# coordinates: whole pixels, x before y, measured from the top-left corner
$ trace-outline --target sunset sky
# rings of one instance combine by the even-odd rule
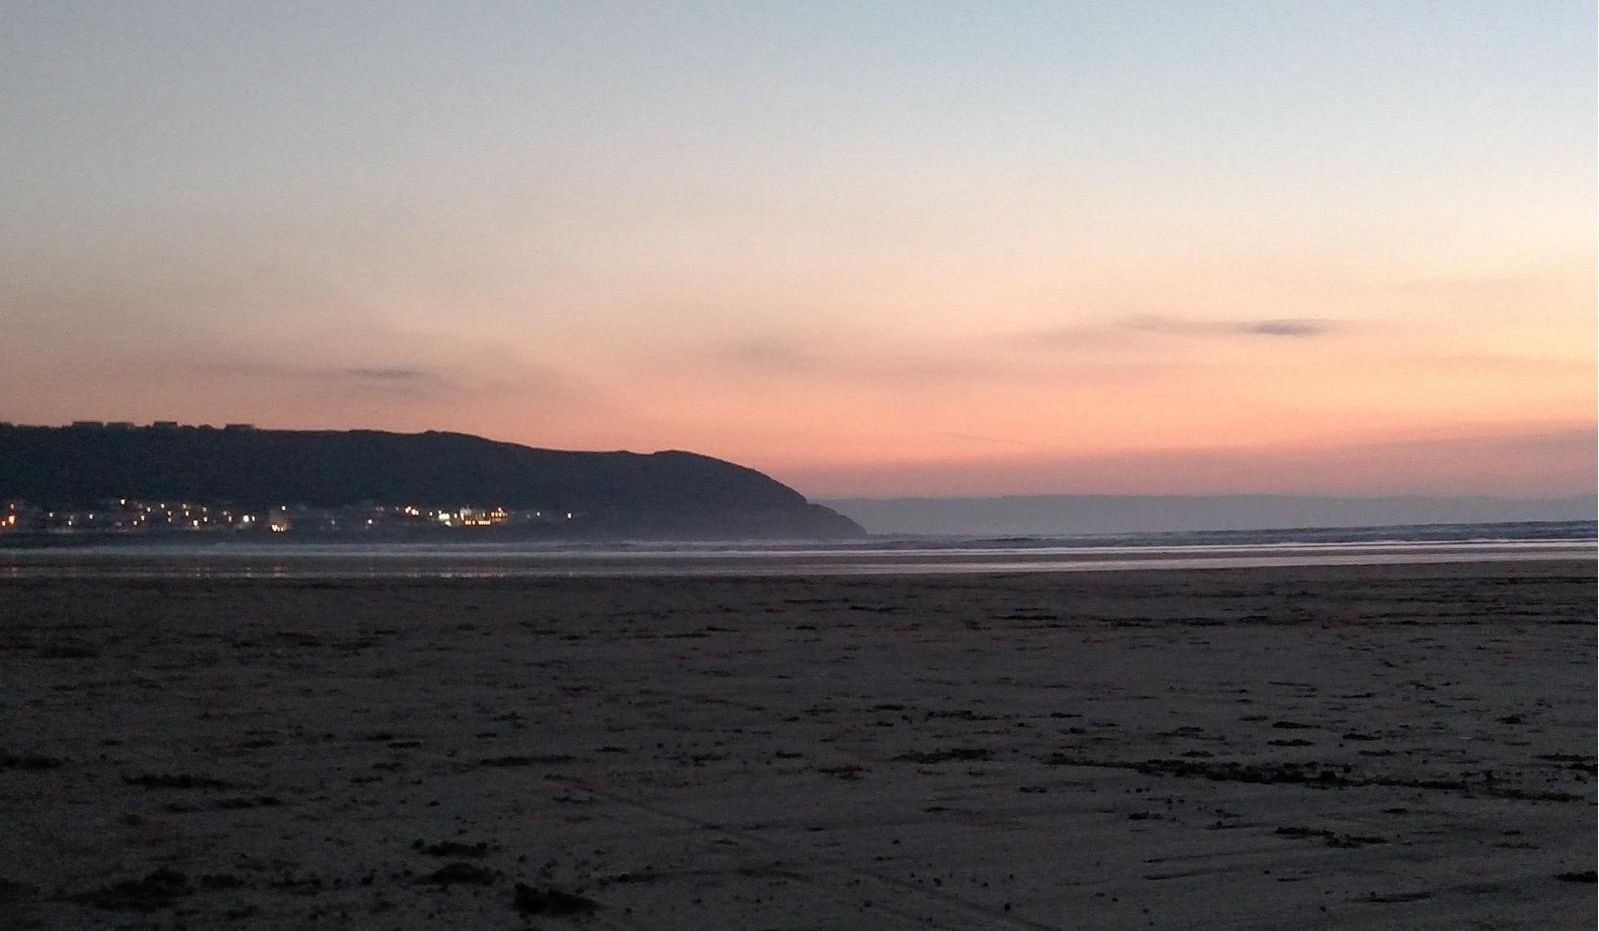
[[[1064,2],[1035,3],[7,3],[0,17],[0,419],[32,424],[94,419],[458,431],[559,449],[691,449],[757,467],[813,496],[1043,492],[1576,493],[1595,487],[1596,76],[1593,2]]]

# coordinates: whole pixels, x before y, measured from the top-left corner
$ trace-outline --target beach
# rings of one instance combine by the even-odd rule
[[[0,926],[27,928],[1216,928],[1581,928],[1595,925],[1595,567],[1592,559],[1444,564],[795,577],[238,578],[24,577],[0,581]]]

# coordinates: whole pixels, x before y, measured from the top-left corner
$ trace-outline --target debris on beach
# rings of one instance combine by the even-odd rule
[[[424,877],[419,881],[444,886],[459,884],[482,885],[490,885],[497,881],[499,874],[494,870],[478,866],[462,861],[458,861],[449,864]]]
[[[482,857],[488,852],[489,846],[487,842],[481,842],[470,844],[451,841],[443,841],[431,844],[424,843],[420,838],[412,843],[412,848],[430,856],[441,857]]]
[[[946,762],[973,762],[988,761],[993,758],[993,750],[982,748],[961,747],[927,752],[910,752],[894,757],[896,761],[924,764],[934,764]]]
[[[585,896],[552,887],[541,890],[518,881],[515,886],[513,903],[516,910],[524,914],[556,916],[592,913],[600,907],[597,902]]]
[[[139,879],[121,881],[96,890],[69,897],[74,901],[104,910],[119,911],[152,912],[172,906],[177,898],[193,894],[194,890],[186,875],[173,869],[162,867]]]
[[[63,759],[34,754],[15,755],[8,752],[0,751],[0,769],[14,769],[28,771],[39,771],[57,768],[65,763]]]
[[[161,773],[155,774],[124,775],[123,780],[126,784],[152,788],[190,789],[197,788],[230,788],[231,784],[223,780],[189,774],[180,774]]]

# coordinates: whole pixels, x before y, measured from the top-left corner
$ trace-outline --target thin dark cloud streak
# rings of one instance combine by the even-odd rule
[[[243,377],[313,379],[329,381],[406,382],[445,381],[444,377],[419,367],[330,367],[296,366],[271,363],[238,362],[234,363],[213,363],[199,367],[200,371]]]
[[[593,408],[603,402],[592,386],[570,379],[565,373],[541,365],[506,362],[490,375],[461,377],[419,366],[296,366],[267,363],[226,363],[207,366],[203,370],[233,378],[253,378],[322,391],[330,390],[373,399],[387,399],[419,403],[455,403],[469,397],[478,400],[493,398],[517,398],[529,402],[558,403],[570,408]]]
[[[419,401],[443,399],[457,395],[462,387],[452,378],[420,367],[400,366],[367,367],[363,366],[330,367],[298,366],[270,363],[238,362],[234,363],[216,363],[199,367],[198,371],[235,379],[250,379],[324,386],[358,394],[385,395]]]
[[[1263,320],[1245,324],[1242,331],[1256,335],[1299,338],[1320,336],[1328,332],[1328,326],[1324,321],[1284,319],[1285,320]]]
[[[343,378],[390,382],[412,382],[438,378],[434,374],[418,368],[401,368],[397,367],[383,368],[349,367],[324,373],[338,379]]]
[[[1136,347],[1144,336],[1196,339],[1220,339],[1311,340],[1334,334],[1346,326],[1342,322],[1319,318],[1268,318],[1219,320],[1192,320],[1161,315],[1148,314],[1125,317],[1102,323],[1040,329],[1013,334],[1009,342],[1037,347],[1094,349],[1108,347]]]
[[[1323,336],[1335,329],[1335,325],[1328,320],[1303,318],[1273,318],[1223,321],[1192,321],[1154,315],[1129,318],[1119,323],[1120,328],[1146,332],[1183,336],[1210,337],[1241,336],[1259,336],[1285,338],[1307,338]]]

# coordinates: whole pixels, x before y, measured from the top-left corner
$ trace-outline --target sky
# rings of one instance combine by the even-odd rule
[[[155,419],[297,428],[441,429],[560,449],[689,449],[754,466],[812,496],[1104,493],[1568,494],[1594,490],[1596,410],[1596,23],[1592,2],[1297,2],[785,3],[0,3],[0,419],[26,423]]]

